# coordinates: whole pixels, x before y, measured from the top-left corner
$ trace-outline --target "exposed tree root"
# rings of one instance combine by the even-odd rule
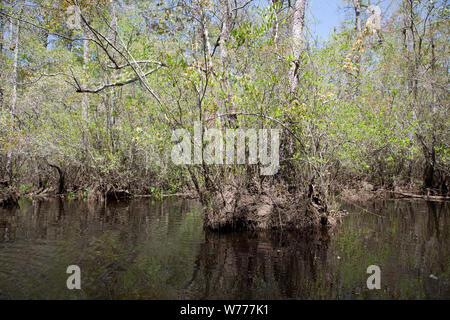
[[[308,194],[300,192],[297,188],[291,188],[282,183],[275,185],[265,184],[261,186],[252,188],[239,188],[233,185],[226,185],[221,192],[216,193],[211,201],[211,205],[205,212],[205,228],[212,230],[236,230],[240,229],[257,230],[277,229],[286,230],[305,229],[313,227],[333,227],[338,221],[341,213],[328,209],[327,203],[319,193],[315,192]]]
[[[14,206],[18,205],[19,196],[18,191],[11,187],[7,187],[5,188],[1,188],[0,191],[0,207],[7,207]]]

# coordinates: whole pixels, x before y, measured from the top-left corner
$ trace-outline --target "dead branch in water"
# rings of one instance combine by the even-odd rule
[[[407,198],[415,198],[427,200],[440,201],[450,201],[450,197],[444,196],[440,196],[422,195],[409,193],[394,191],[388,191],[397,195],[400,195]]]

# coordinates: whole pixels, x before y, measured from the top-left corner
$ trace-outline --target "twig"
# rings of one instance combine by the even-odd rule
[[[344,201],[346,201],[368,213],[369,213],[378,217],[384,218],[384,216],[382,216],[364,208],[358,205],[352,201],[348,200],[349,199],[344,199]]]

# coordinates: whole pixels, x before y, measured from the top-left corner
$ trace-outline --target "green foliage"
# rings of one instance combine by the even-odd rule
[[[293,58],[289,36],[291,14],[279,3],[268,7],[250,6],[237,10],[237,17],[225,45],[228,61],[222,61],[219,43],[222,25],[213,17],[221,3],[182,1],[177,8],[163,2],[135,1],[131,7],[124,2],[85,1],[81,3],[85,17],[96,32],[68,29],[63,13],[69,2],[31,1],[22,13],[28,21],[41,27],[36,29],[29,24],[21,31],[18,69],[19,95],[16,116],[4,107],[0,113],[0,146],[4,158],[11,152],[15,155],[14,172],[21,184],[27,186],[36,182],[32,177],[37,174],[55,183],[58,177],[48,163],[61,168],[68,184],[78,188],[88,186],[93,193],[97,187],[133,188],[153,194],[176,192],[192,182],[188,170],[173,165],[170,160],[171,134],[174,128],[192,129],[194,121],[212,118],[233,106],[237,112],[262,114],[284,123],[300,139],[295,141],[291,156],[305,177],[316,175],[326,180],[352,177],[371,180],[392,186],[397,179],[415,180],[422,176],[421,165],[429,159],[433,149],[435,168],[447,175],[449,166],[448,115],[448,96],[445,91],[447,78],[446,57],[438,54],[447,47],[448,30],[445,26],[449,7],[439,1],[433,6],[423,1],[417,2],[413,16],[421,33],[421,53],[410,33],[404,44],[402,14],[409,12],[403,3],[397,7],[380,44],[374,35],[356,35],[352,24],[347,21],[318,47],[306,36],[300,64],[299,88],[290,93],[288,74]],[[10,49],[5,48],[1,54],[0,88],[4,91],[4,105],[10,102],[12,93],[13,57]],[[277,127],[275,122],[255,117],[237,116],[237,125],[241,127]],[[96,93],[79,93],[76,89],[92,89],[137,78],[134,82],[107,88]],[[17,7],[2,5],[1,9],[14,17],[20,14]],[[207,52],[203,29],[208,29],[211,52]],[[85,47],[81,39],[85,33],[95,40]],[[421,17],[428,12],[430,17],[425,28]],[[142,80],[142,73],[157,69]],[[413,77],[421,77],[414,90]],[[216,124],[224,126],[218,118]]]

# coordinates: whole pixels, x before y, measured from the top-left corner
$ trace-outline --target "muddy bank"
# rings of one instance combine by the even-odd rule
[[[259,185],[255,184],[248,188],[240,188],[235,185],[226,185],[221,192],[216,192],[211,200],[211,205],[206,209],[204,225],[206,229],[215,231],[224,230],[266,230],[270,229],[291,230],[302,230],[312,228],[330,228],[337,224],[345,213],[331,209],[323,195],[313,189],[306,192],[298,188],[279,183],[274,185],[268,184]]]
[[[442,189],[423,189],[415,187],[415,185],[405,184],[398,185],[393,188],[389,188],[385,186],[373,184],[366,181],[353,181],[346,185],[339,184],[334,186],[334,193],[342,200],[352,202],[369,201],[379,199],[396,199],[413,198],[431,201],[450,201],[450,193]]]
[[[73,186],[66,188],[64,192],[59,192],[58,187],[39,188],[33,188],[33,187],[22,193],[16,192],[19,197],[24,197],[36,199],[49,199],[57,197],[72,199],[95,201],[111,201],[128,200],[136,197],[141,198],[153,198],[159,200],[168,197],[174,196],[184,198],[197,198],[195,191],[187,188],[180,190],[166,190],[158,185],[150,185],[145,188],[126,185],[98,184],[92,184],[94,185],[78,186]]]
[[[214,231],[257,230],[299,230],[303,232],[307,229],[329,229],[340,223],[341,217],[347,213],[339,210],[337,204],[358,203],[375,199],[402,198],[410,193],[388,190],[366,182],[352,182],[348,185],[334,186],[334,196],[325,196],[311,185],[307,189],[284,182],[262,182],[258,179],[249,183],[235,179],[233,183],[225,184],[218,190],[210,194],[204,207],[204,229]],[[126,189],[126,186],[104,185],[97,184],[93,186],[68,188],[65,194],[59,194],[57,188],[50,188],[39,191],[34,190],[27,194],[21,194],[9,188],[0,190],[0,206],[16,205],[20,195],[35,199],[59,197],[70,199],[79,199],[93,201],[121,201],[139,197],[160,200],[169,197],[199,199],[197,192],[188,188],[172,191],[165,191],[159,188],[148,188],[145,193],[136,192],[135,188]],[[336,202],[330,205],[330,199]]]

